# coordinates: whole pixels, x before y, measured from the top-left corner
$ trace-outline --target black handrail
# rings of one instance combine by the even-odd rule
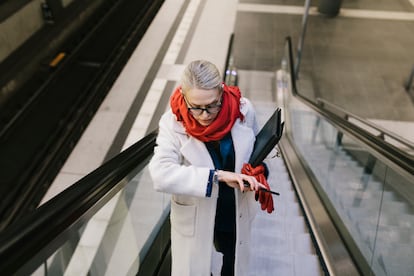
[[[382,127],[379,126],[344,109],[323,99],[319,98],[316,98],[316,102],[320,105],[325,105],[332,108],[337,111],[342,113],[345,119],[350,120],[348,119],[352,118],[357,121],[380,133],[378,136],[384,139],[388,137],[394,140],[400,144],[403,145],[409,149],[409,150],[414,151],[414,144],[406,139],[394,133],[392,133]]]
[[[133,177],[131,173],[144,167],[153,153],[157,131],[155,130],[136,143],[107,162],[41,206],[32,213],[6,228],[0,235],[0,275],[25,274],[30,273],[37,268],[66,241],[65,236],[68,232],[77,230],[103,206],[112,198],[114,194],[124,187],[127,181],[122,181]]]
[[[321,106],[314,103],[314,102],[303,96],[298,92],[295,78],[291,77],[292,94],[298,99],[304,102],[315,111],[331,122],[334,125],[341,130],[349,134],[362,142],[396,165],[404,170],[409,174],[414,175],[414,157],[391,144],[370,133],[358,126],[346,120],[337,114]],[[293,55],[291,37],[287,36],[286,39],[288,49],[290,73],[294,77]]]

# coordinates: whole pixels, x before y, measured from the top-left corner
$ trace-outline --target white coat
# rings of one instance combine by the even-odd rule
[[[211,197],[206,197],[206,191],[210,169],[214,169],[214,164],[204,143],[187,134],[181,122],[177,122],[174,115],[170,110],[163,115],[159,123],[159,133],[157,139],[157,145],[154,150],[154,155],[149,164],[149,170],[156,190],[172,194],[171,201],[171,211],[170,215],[171,225],[172,275],[183,276],[210,276],[213,245],[214,226],[218,191],[218,187],[213,185]],[[235,189],[236,209],[236,238],[235,275],[239,276],[248,274],[250,239],[250,233],[251,223],[258,209],[258,203],[254,198],[254,192],[241,193],[239,189]],[[253,107],[249,100],[242,98],[240,108],[241,112],[245,117],[243,121],[237,119],[231,130],[235,153],[235,171],[240,172],[244,163],[246,163],[251,155],[258,128]]]

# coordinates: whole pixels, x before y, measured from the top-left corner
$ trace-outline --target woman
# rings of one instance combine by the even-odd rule
[[[238,87],[229,87],[222,83],[220,75],[215,65],[207,61],[198,60],[190,63],[184,71],[180,86],[173,93],[170,100],[171,109],[164,114],[159,123],[159,132],[153,158],[150,163],[149,168],[156,190],[172,194],[171,203],[171,229],[172,275],[211,275],[211,258],[214,244],[216,250],[223,253],[222,275],[246,275],[248,271],[248,259],[250,232],[250,226],[257,209],[254,192],[265,186],[257,181],[255,177],[240,173],[251,154],[258,129],[254,110],[250,101],[242,97]],[[248,185],[244,185],[244,180]]]

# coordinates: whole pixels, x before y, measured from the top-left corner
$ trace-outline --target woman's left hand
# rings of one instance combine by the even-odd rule
[[[241,189],[239,190],[244,191],[257,191],[261,188],[266,188],[264,185],[257,181],[255,177],[244,174],[241,174],[228,171],[218,170],[217,172],[218,180],[226,183],[229,187]],[[245,183],[247,184],[245,187]]]

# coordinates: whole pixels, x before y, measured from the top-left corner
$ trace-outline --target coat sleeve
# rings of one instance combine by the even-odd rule
[[[181,146],[180,135],[186,135],[177,132],[173,128],[174,121],[172,113],[167,113],[162,116],[159,125],[159,132],[157,138],[153,156],[149,164],[149,171],[153,181],[153,185],[155,190],[172,194],[193,196],[200,197],[206,197],[207,187],[211,168],[207,166],[203,167],[184,163],[183,157],[180,151]]]

